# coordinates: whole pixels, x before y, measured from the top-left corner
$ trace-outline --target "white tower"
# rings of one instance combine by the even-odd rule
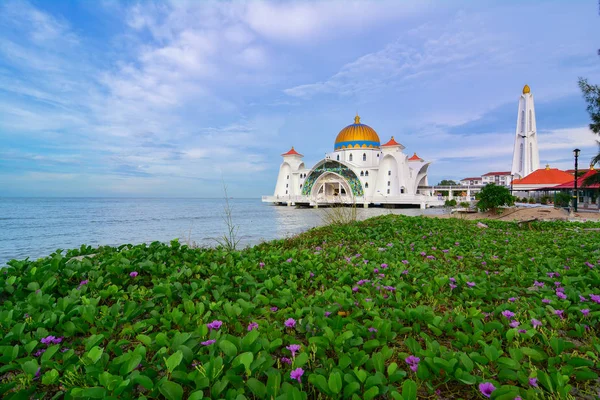
[[[521,96],[520,96],[515,140],[511,173],[515,179],[520,179],[539,169],[539,153],[537,139],[537,135],[534,104],[533,96],[530,92],[529,85],[525,85]]]

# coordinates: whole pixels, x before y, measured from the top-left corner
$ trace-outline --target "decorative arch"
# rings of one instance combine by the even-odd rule
[[[363,187],[358,177],[353,170],[341,162],[330,160],[323,160],[314,167],[310,172],[307,177],[302,190],[302,195],[309,196],[315,183],[321,175],[328,172],[333,173],[339,176],[347,183],[351,190],[353,195],[359,197],[364,195]]]

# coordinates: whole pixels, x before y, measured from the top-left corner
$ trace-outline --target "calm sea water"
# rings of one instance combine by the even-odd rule
[[[224,199],[160,199],[84,198],[0,198],[0,266],[12,259],[37,258],[47,256],[56,250],[78,248],[82,244],[95,246],[147,243],[154,241],[167,242],[175,238],[193,241],[202,246],[215,246],[215,239],[226,232],[226,225],[223,219]],[[259,199],[233,199],[229,201],[233,211],[233,221],[239,228],[238,234],[243,246],[253,245],[263,241],[287,237],[323,224],[324,209],[300,209],[263,204]],[[412,215],[442,213],[442,209],[393,209],[370,208],[358,210],[360,219],[390,213]]]

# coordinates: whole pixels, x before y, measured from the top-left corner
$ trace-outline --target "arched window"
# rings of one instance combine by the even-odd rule
[[[388,171],[388,176],[391,176],[391,170]]]
[[[524,156],[524,150],[523,143],[521,143],[520,146],[520,155],[519,168],[522,170],[524,166],[523,162]]]
[[[286,184],[286,188],[288,188],[288,184]]]
[[[286,190],[286,194],[288,194],[288,190]]]
[[[530,168],[533,173],[533,151],[532,144],[530,141]]]
[[[364,171],[361,171],[360,175],[361,177],[364,176]]]
[[[365,188],[368,188],[368,183],[369,182],[365,183]]]
[[[286,179],[289,179],[289,175],[288,174]]]
[[[369,176],[369,172],[367,171],[365,171],[365,176]]]
[[[366,153],[363,153],[363,161],[366,161],[367,155],[366,157]]]
[[[341,160],[340,159],[339,153],[337,156],[337,161]]]
[[[353,156],[351,153],[349,156],[349,161],[353,161]]]
[[[532,123],[533,119],[532,114],[532,110],[529,110],[529,130],[530,132],[533,131]]]
[[[379,152],[377,155],[378,159],[380,155],[379,156]]]
[[[390,194],[390,189],[387,189],[387,194]]]
[[[388,188],[390,186],[391,184],[391,183],[389,180],[387,183]]]
[[[405,192],[405,188],[403,187],[402,186],[400,192],[403,194]]]
[[[300,184],[300,190],[302,188],[302,184]]]
[[[521,132],[524,133],[525,129],[525,112],[526,111],[522,110],[521,115]]]

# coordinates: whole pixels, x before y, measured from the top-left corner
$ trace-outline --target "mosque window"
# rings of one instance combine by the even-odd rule
[[[530,132],[533,131],[532,124],[533,117],[532,116],[532,110],[529,110],[529,130]]]
[[[289,175],[288,174],[286,179],[289,179]]]
[[[365,183],[365,188],[368,188],[368,183],[369,182]]]
[[[286,184],[286,188],[288,188],[288,184]]]
[[[363,161],[366,161],[367,155],[366,157],[366,153],[363,153]]]
[[[388,171],[388,176],[391,176],[391,170]]]
[[[337,156],[337,161],[341,160],[340,159],[340,157],[338,154]]]
[[[365,176],[369,176],[369,172],[367,170],[365,173]]]
[[[530,168],[532,172],[533,170],[533,151],[532,144],[530,141],[529,145],[530,143]]]
[[[521,115],[521,132],[523,133],[525,130],[525,112],[526,111],[522,110]]]
[[[300,190],[302,188],[302,184],[300,184]]]
[[[389,180],[387,183],[387,186],[390,186],[391,184],[391,183]]]
[[[524,150],[523,143],[521,143],[520,146],[520,157],[519,168],[521,168],[522,169],[524,165],[523,166]]]
[[[288,194],[288,190],[286,190],[286,194]]]
[[[405,192],[405,188],[403,186],[400,191],[402,194]]]
[[[344,188],[341,189],[341,194],[346,194],[346,192]]]
[[[349,156],[349,161],[353,161],[353,156],[351,153]]]
[[[390,194],[390,189],[387,189],[387,194]]]
[[[378,159],[380,155],[379,156],[379,152],[377,155]]]
[[[364,171],[361,171],[360,175],[361,177],[364,176]]]

